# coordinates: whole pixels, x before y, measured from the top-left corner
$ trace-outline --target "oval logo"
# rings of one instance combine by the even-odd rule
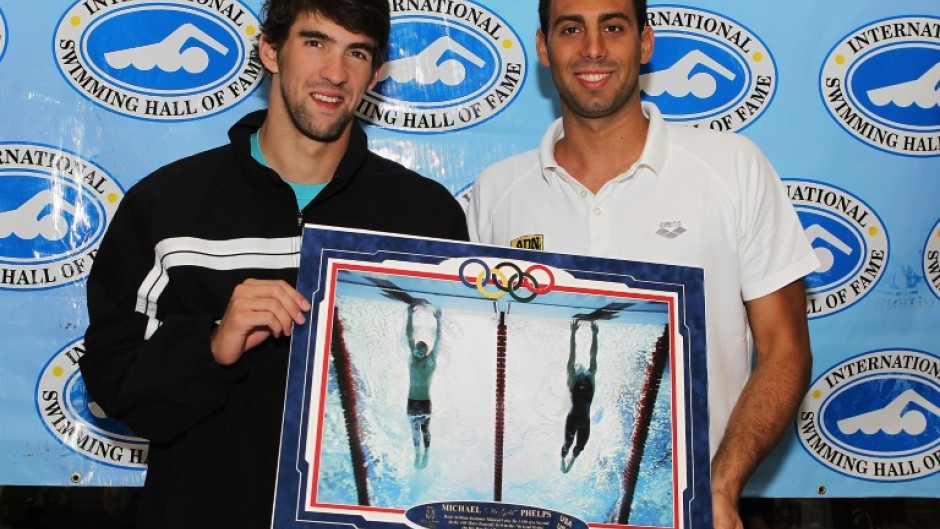
[[[804,448],[821,463],[840,473],[855,477],[880,481],[900,481],[924,478],[940,470],[940,358],[927,352],[900,349],[868,352],[849,359],[823,373],[812,385],[800,408],[797,424],[797,433]]]
[[[451,131],[474,126],[495,116],[514,101],[524,83],[527,69],[525,51],[518,36],[510,26],[496,14],[473,2],[456,0],[445,7],[427,2],[392,2],[392,32],[386,61],[378,74],[378,82],[372,90],[366,93],[357,110],[357,116],[378,126],[405,132],[432,133]]]
[[[940,82],[940,38],[935,29],[940,18],[921,16],[885,19],[857,29],[841,39],[828,55],[820,71],[820,94],[830,114],[846,131],[857,139],[881,151],[910,156],[935,156],[940,154],[940,91],[936,88]]]
[[[0,11],[0,60],[2,60],[6,50],[7,46],[8,34],[8,30],[5,16],[1,8]]]
[[[12,171],[0,171],[0,186],[3,190],[0,200],[0,217],[4,222],[4,228],[0,228],[0,237],[4,237],[0,259],[1,264],[48,263],[85,250],[100,239],[103,234],[107,217],[100,202],[86,189],[72,184],[56,185],[52,175]]]
[[[89,2],[76,3],[59,21],[54,50],[60,72],[79,93],[109,110],[140,119],[163,121],[180,121],[202,118],[230,108],[254,92],[263,79],[263,68],[252,47],[260,25],[251,11],[235,0],[206,3],[142,0],[131,5],[105,6]]]
[[[940,219],[929,233],[925,246],[923,260],[923,270],[924,276],[929,286],[935,295],[940,299]]]
[[[37,411],[49,432],[63,444],[82,456],[105,464],[132,469],[145,470],[148,459],[148,441],[135,436],[124,423],[107,417],[95,403],[89,400],[78,366],[78,361],[84,353],[84,342],[79,339],[57,352],[42,370],[36,389],[36,399]]]
[[[678,6],[656,6],[649,9],[648,22],[654,30],[656,41],[652,60],[641,68],[640,84],[644,100],[655,103],[666,120],[715,130],[738,131],[750,125],[767,109],[776,91],[777,75],[774,59],[760,39],[736,21],[710,11]]]
[[[798,180],[784,180],[789,197],[795,208],[806,235],[820,262],[820,267],[804,279],[807,289],[807,315],[812,319],[833,314],[851,306],[866,296],[880,280],[886,270],[889,254],[888,235],[879,217],[864,201],[842,189],[823,183]]]
[[[99,243],[124,193],[121,188],[104,169],[72,154],[43,145],[0,143],[0,289],[28,290],[49,288],[71,283],[87,276]]]

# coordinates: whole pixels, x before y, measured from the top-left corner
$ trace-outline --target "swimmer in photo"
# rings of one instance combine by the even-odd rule
[[[414,335],[414,315],[420,304],[410,304],[407,311],[406,336],[410,353],[409,362],[409,388],[407,404],[407,414],[411,427],[412,437],[415,449],[415,468],[426,468],[431,438],[430,429],[431,408],[430,389],[432,379],[437,363],[441,331],[441,312],[440,308],[435,308],[433,313],[436,323],[436,327],[433,346],[429,347],[425,341],[416,341]]]
[[[598,346],[597,342],[598,328],[596,321],[591,322],[592,339],[591,340],[589,368],[585,369],[583,365],[575,363],[576,355],[576,333],[580,325],[580,321],[572,318],[570,328],[570,351],[567,363],[567,384],[571,398],[571,408],[567,416],[565,424],[565,438],[561,453],[561,469],[565,474],[569,471],[575,460],[583,450],[590,436],[590,407],[595,393],[595,377],[597,370],[597,358]],[[570,449],[572,454],[571,460],[565,461]]]

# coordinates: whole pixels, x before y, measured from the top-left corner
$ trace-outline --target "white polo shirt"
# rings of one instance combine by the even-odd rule
[[[711,453],[715,453],[731,412],[751,371],[751,339],[743,302],[767,295],[816,270],[818,262],[779,178],[757,146],[743,136],[666,124],[654,104],[643,103],[643,112],[651,119],[646,144],[638,161],[630,169],[607,183],[595,196],[555,163],[554,144],[563,136],[562,119],[556,120],[544,135],[539,148],[498,162],[481,172],[474,186],[468,213],[470,238],[474,241],[511,247],[514,240],[532,240],[532,236],[541,236],[544,251],[606,257],[704,268]]]

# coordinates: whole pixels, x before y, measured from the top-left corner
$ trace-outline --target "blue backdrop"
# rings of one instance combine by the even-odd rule
[[[644,93],[671,121],[747,135],[762,147],[779,172],[823,265],[808,278],[808,308],[815,360],[812,385],[786,438],[753,478],[746,493],[771,496],[924,496],[940,489],[940,373],[937,327],[940,309],[940,4],[924,0],[769,3],[702,0],[681,4],[652,4],[649,19],[657,38],[653,61],[641,74]],[[146,444],[87,401],[76,365],[87,320],[83,284],[101,236],[126,190],[146,174],[173,160],[226,142],[226,129],[243,114],[265,106],[266,88],[250,42],[257,37],[259,0],[46,0],[39,2],[0,0],[0,391],[0,484],[140,485],[145,472]],[[392,44],[380,84],[358,106],[374,150],[439,181],[462,198],[479,170],[504,157],[535,147],[547,125],[559,114],[550,79],[535,59],[536,1],[394,0]]]

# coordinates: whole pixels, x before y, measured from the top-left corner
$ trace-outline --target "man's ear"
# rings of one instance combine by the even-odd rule
[[[371,91],[377,83],[379,78],[380,73],[387,64],[383,62],[376,67],[372,75],[372,77],[368,85],[367,91]]]
[[[652,27],[647,25],[643,29],[640,36],[641,42],[641,64],[648,64],[652,57],[654,49],[654,36]]]
[[[547,44],[547,38],[544,34],[541,29],[538,29],[536,33],[536,44],[538,59],[540,64],[545,67],[550,67],[550,63],[548,55]]]
[[[277,50],[276,45],[268,39],[266,35],[262,33],[259,38],[258,43],[258,47],[259,57],[265,69],[273,74],[278,73]]]

